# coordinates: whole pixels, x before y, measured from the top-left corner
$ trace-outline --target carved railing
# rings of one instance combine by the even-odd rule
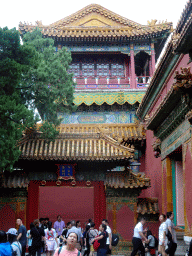
[[[81,89],[88,88],[96,89],[104,86],[104,87],[113,89],[117,88],[117,89],[122,87],[120,86],[126,86],[124,87],[129,88],[130,86],[130,79],[128,76],[127,78],[121,77],[111,77],[113,78],[105,77],[99,77],[101,78],[95,77],[76,77],[72,79],[77,85],[76,84],[76,89],[80,88],[81,86]]]

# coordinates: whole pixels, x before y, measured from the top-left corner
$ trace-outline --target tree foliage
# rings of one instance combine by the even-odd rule
[[[58,111],[62,112],[69,111],[74,109],[73,102],[73,84],[72,75],[67,72],[69,68],[69,64],[71,61],[71,55],[64,47],[56,53],[54,45],[54,40],[49,38],[43,38],[40,30],[37,27],[32,33],[28,33],[24,35],[23,40],[23,44],[31,47],[35,49],[38,55],[39,61],[38,68],[31,68],[27,74],[23,77],[22,86],[28,88],[27,91],[26,97],[30,96],[30,102],[29,103],[32,108],[37,108],[43,121],[47,120],[49,122],[55,125],[59,125],[59,121],[57,115]],[[31,100],[31,96],[33,93],[33,100]]]
[[[70,54],[65,49],[55,52],[54,41],[51,39],[43,38],[40,30],[36,29],[31,33],[24,34],[23,42],[23,46],[20,42],[20,37],[19,33],[15,28],[10,30],[7,28],[0,28],[0,171],[7,169],[12,170],[14,164],[18,159],[20,152],[18,146],[18,142],[26,128],[35,128],[37,121],[40,119],[36,113],[38,109],[43,124],[41,128],[46,138],[50,139],[54,139],[57,134],[56,128],[60,121],[57,116],[57,112],[69,111],[73,111],[73,86],[72,75],[67,72],[71,58]]]

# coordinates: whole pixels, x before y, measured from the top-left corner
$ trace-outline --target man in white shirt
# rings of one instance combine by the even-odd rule
[[[148,244],[148,240],[143,233],[143,227],[146,222],[146,221],[145,217],[141,217],[140,222],[136,225],[134,229],[134,233],[132,241],[133,245],[133,250],[131,254],[131,256],[135,256],[137,253],[139,249],[141,253],[141,256],[145,256],[145,249],[143,245],[142,240],[143,238]]]
[[[166,223],[168,231],[171,233],[172,239],[167,238],[171,241],[168,242],[168,248],[164,251],[170,256],[174,256],[175,252],[177,248],[177,241],[175,229],[175,226],[173,222],[174,217],[174,213],[172,212],[167,212],[167,218]]]
[[[112,243],[112,232],[110,227],[109,226],[108,220],[107,219],[103,219],[102,224],[105,224],[107,228],[106,229],[106,230],[108,234],[107,241],[106,239],[107,253],[105,254],[110,255],[111,255]]]

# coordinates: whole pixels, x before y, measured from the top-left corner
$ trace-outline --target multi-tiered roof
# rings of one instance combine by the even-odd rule
[[[96,41],[105,40],[113,41],[120,40],[131,40],[151,38],[157,38],[166,34],[169,33],[172,27],[172,23],[166,21],[158,24],[156,20],[153,20],[146,25],[142,25],[138,23],[132,21],[106,9],[99,5],[95,4],[92,4],[87,6],[75,13],[69,16],[51,24],[46,26],[41,23],[43,22],[36,22],[36,25],[31,25],[24,23],[19,23],[19,29],[21,33],[24,33],[32,30],[36,26],[40,27],[44,36],[49,37],[53,37],[57,40],[74,40],[76,41],[87,40],[87,39]]]

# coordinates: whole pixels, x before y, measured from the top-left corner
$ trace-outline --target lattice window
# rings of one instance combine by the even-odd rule
[[[97,76],[100,77],[104,77],[109,76],[109,64],[97,64]]]
[[[82,76],[85,77],[93,77],[94,75],[94,64],[88,63],[83,63],[82,66]]]
[[[77,63],[73,63],[75,64],[70,64],[69,73],[73,73],[74,75],[74,77],[79,77],[80,75],[80,65]]]
[[[111,76],[120,77],[124,77],[125,76],[124,71],[124,65],[122,64],[114,63],[116,64],[111,64]]]

